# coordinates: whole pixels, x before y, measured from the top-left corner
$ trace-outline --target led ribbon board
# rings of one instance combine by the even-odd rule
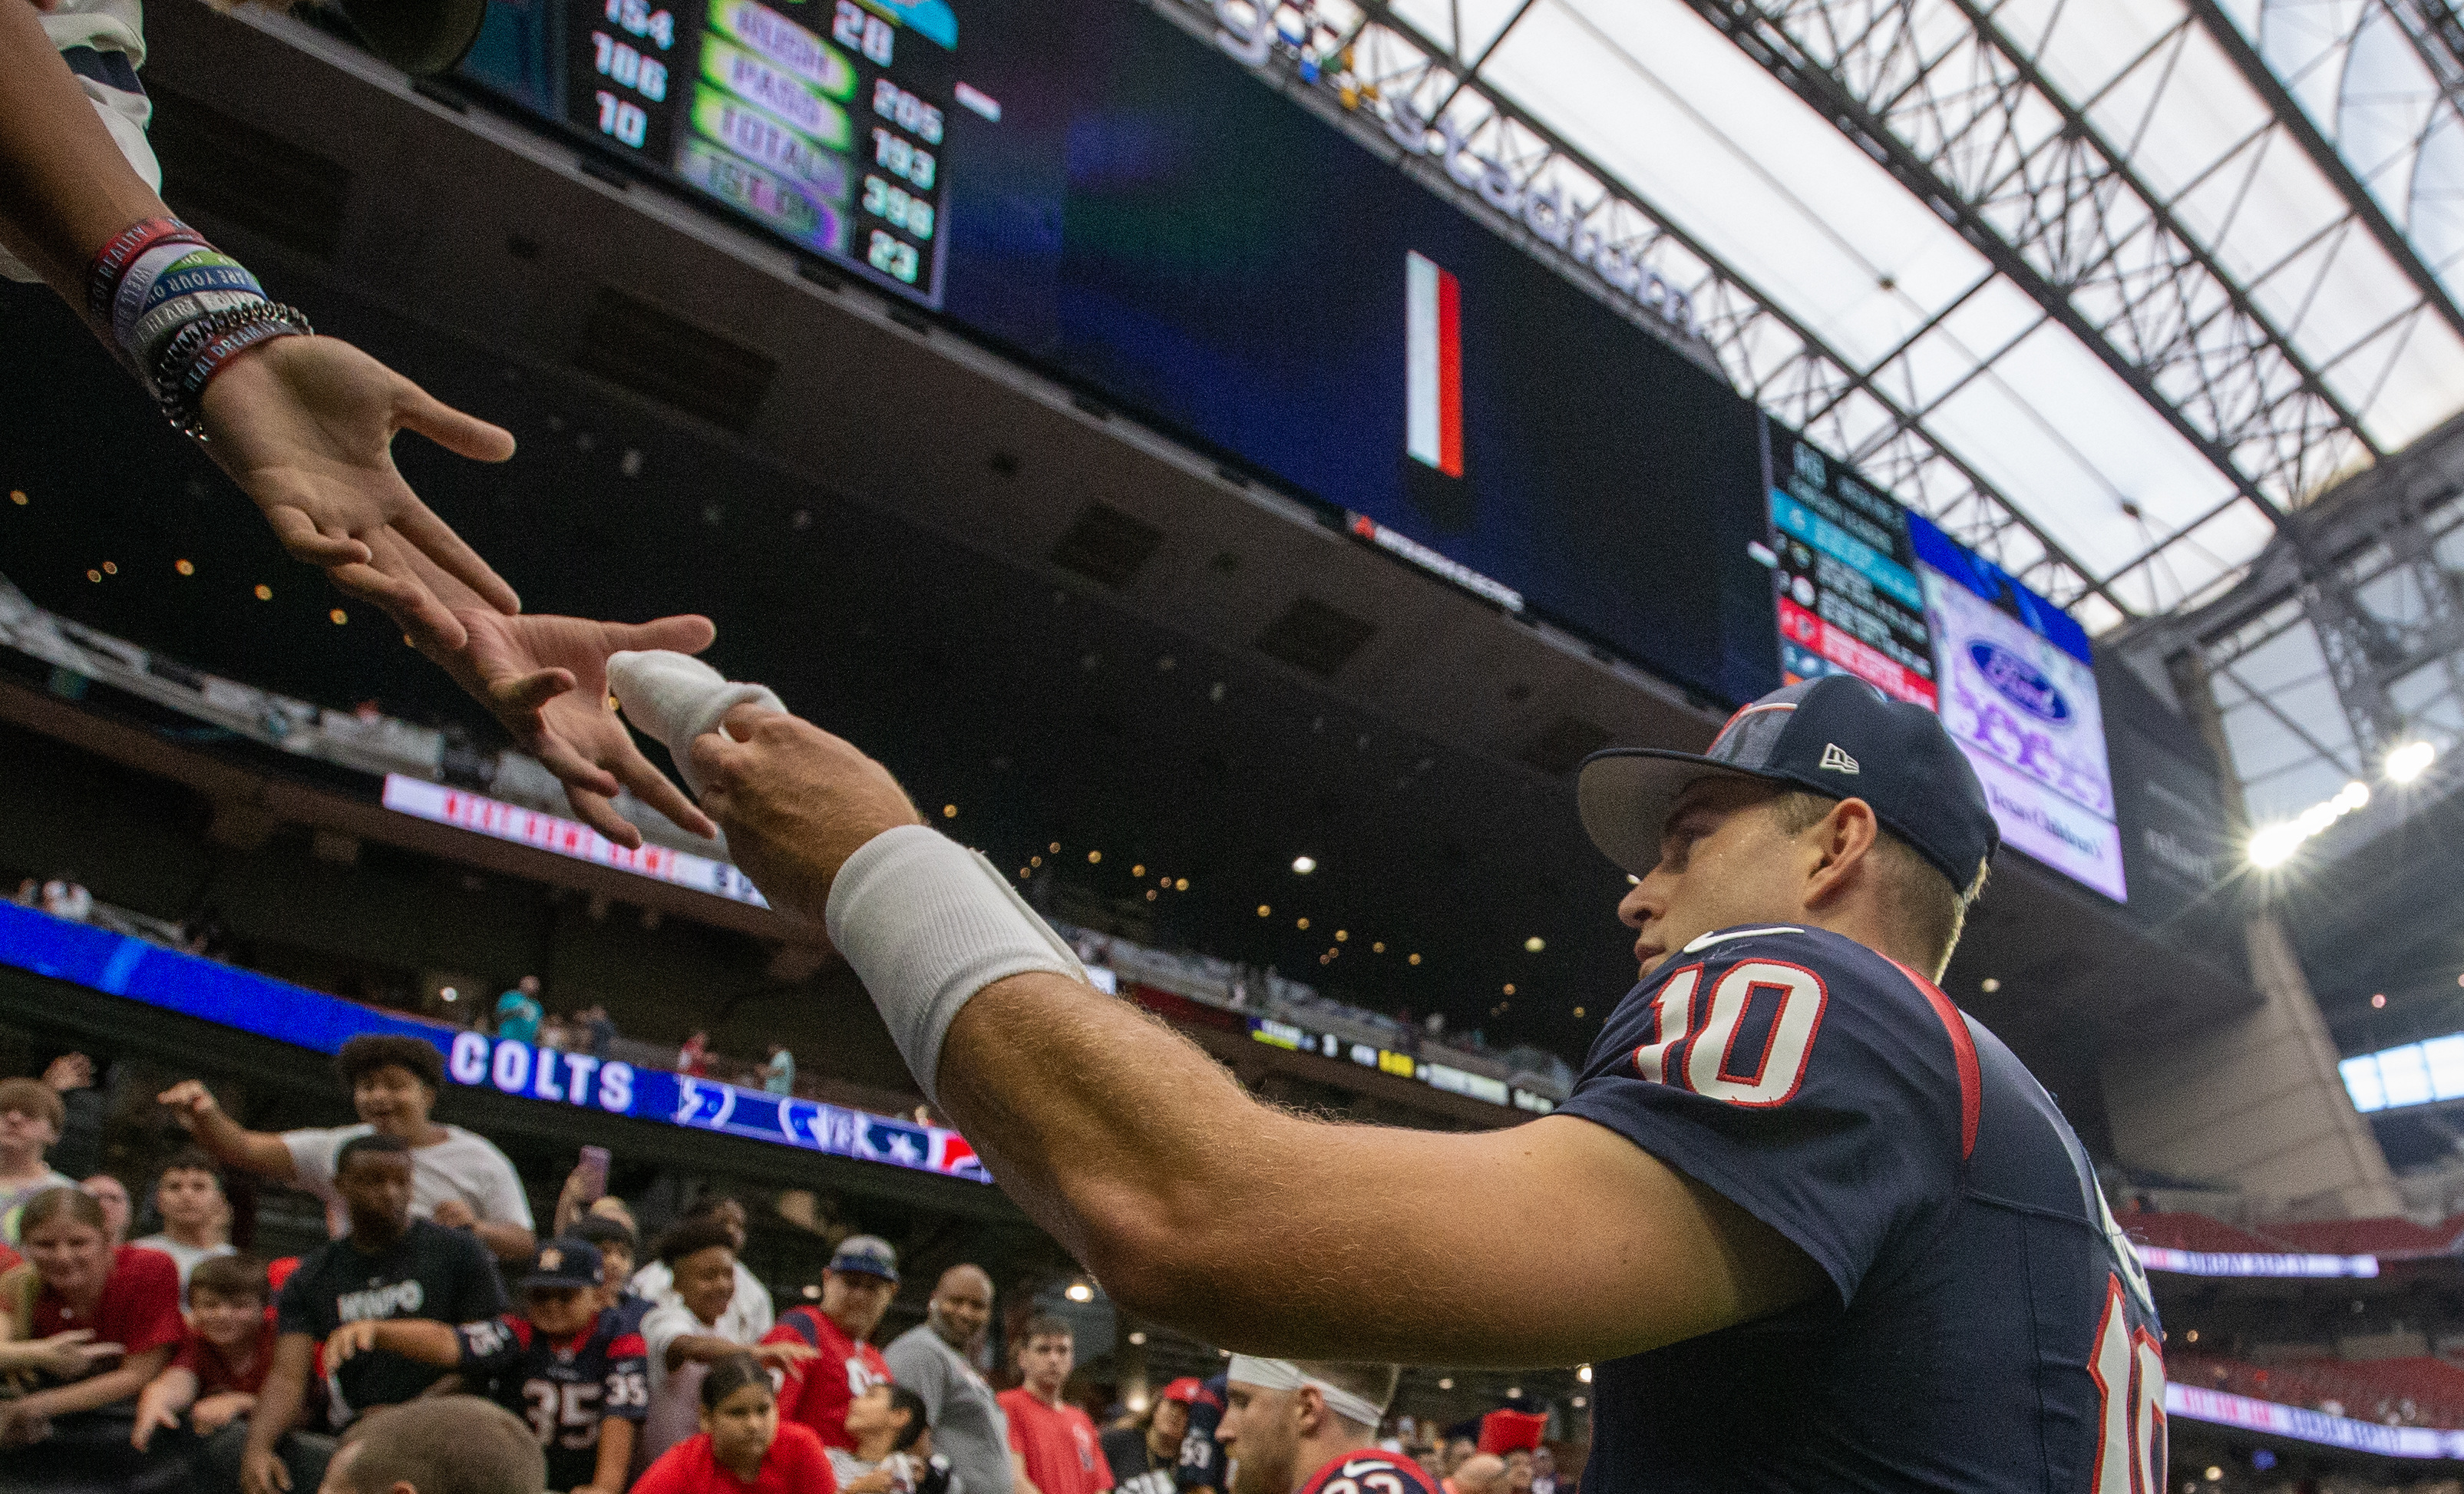
[[[2420,1427],[2389,1426],[2199,1387],[2168,1382],[2166,1389],[2166,1415],[2224,1426],[2244,1429],[2331,1447],[2407,1459],[2464,1459],[2464,1432]]]
[[[373,1009],[113,932],[56,919],[14,905],[0,904],[0,963],[329,1055],[353,1037],[374,1033],[410,1036],[444,1052],[451,1083],[538,1101],[986,1183],[993,1181],[971,1147],[957,1132],[835,1106],[548,1049]]]

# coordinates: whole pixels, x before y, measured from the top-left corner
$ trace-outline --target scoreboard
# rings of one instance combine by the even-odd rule
[[[997,115],[998,105],[957,78],[958,20],[946,0],[498,0],[462,75],[761,226],[797,247],[935,306],[940,301],[949,113],[961,105]]]

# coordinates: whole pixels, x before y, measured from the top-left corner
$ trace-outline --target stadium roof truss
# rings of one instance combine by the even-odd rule
[[[1419,121],[1645,263],[1690,302],[1692,325],[1736,387],[2104,632],[2136,617],[2179,614],[2234,594],[2294,512],[2464,409],[2464,315],[2450,282],[2464,250],[2464,21],[2436,0],[1313,0],[1276,9],[1280,65],[1405,133]],[[2239,759],[2266,760],[2289,812],[2321,781],[2333,789],[2414,715],[2368,674],[2357,639],[2415,626],[2409,614],[2379,619],[2343,565],[2311,574],[2294,628],[2216,673]],[[2321,684],[2346,707],[2321,718],[2292,698]],[[1233,26],[1247,0],[1180,0]],[[2303,723],[2306,763],[2281,763],[2292,722]],[[2254,809],[2267,813],[2279,798],[2254,780]]]

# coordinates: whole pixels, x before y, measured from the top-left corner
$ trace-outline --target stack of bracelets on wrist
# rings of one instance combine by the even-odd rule
[[[205,440],[199,403],[209,382],[238,353],[275,338],[314,335],[306,317],[295,308],[269,300],[253,274],[175,218],[150,218],[125,228],[99,252],[88,276],[87,312],[98,324],[107,326],[122,361],[140,377],[172,427],[199,441]]]

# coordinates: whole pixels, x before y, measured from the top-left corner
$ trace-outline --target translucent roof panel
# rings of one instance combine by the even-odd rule
[[[1991,533],[2012,567],[2048,565],[2081,579],[2062,598],[2093,629],[2218,593],[2274,532],[2273,514],[2464,407],[2464,337],[2446,298],[2428,296],[2401,255],[2426,258],[2441,275],[2464,259],[2464,126],[2379,0],[2228,0],[2235,32],[2208,32],[2181,0],[1766,4],[1755,13],[1815,66],[1833,68],[1902,149],[1935,173],[2001,235],[2034,280],[2009,273],[1686,0],[1397,0],[1389,16],[1428,53],[1421,105],[1445,109],[1467,137],[1503,117],[1527,121],[1589,163],[1584,189],[1643,204],[1818,345],[1819,360],[1750,316],[1715,346],[1749,388],[1774,363],[1864,382],[1818,401],[1781,390],[1819,415],[1814,434],[1908,501]],[[2285,93],[2343,145],[2354,171],[2412,236],[2393,254],[2359,221],[2344,180],[2289,132]],[[2035,287],[2062,287],[2086,335],[2057,318]],[[2145,363],[2153,399],[2111,366]],[[2013,514],[2024,529],[1979,517],[1977,504]],[[2082,128],[2105,152],[2061,150]]]

